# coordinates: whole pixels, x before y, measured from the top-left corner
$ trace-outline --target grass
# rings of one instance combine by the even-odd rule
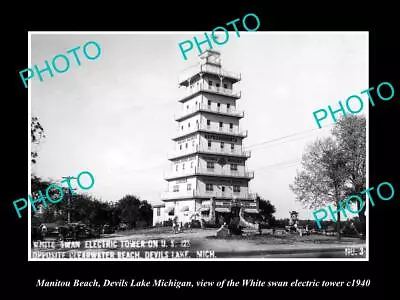
[[[353,238],[343,237],[339,240],[334,236],[313,235],[307,236],[300,236],[297,234],[291,234],[279,236],[267,235],[262,235],[232,236],[222,238],[218,238],[215,236],[206,237],[210,239],[235,240],[251,240],[258,244],[292,244],[300,242],[306,243],[319,244],[329,244],[333,242],[336,243],[348,243],[352,244],[361,242],[362,240],[358,238]]]

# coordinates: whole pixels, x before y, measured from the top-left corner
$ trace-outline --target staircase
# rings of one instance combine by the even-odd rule
[[[244,217],[244,208],[242,207],[239,212],[239,216],[240,220],[239,226],[245,227],[243,228],[243,232],[245,235],[249,235],[260,234],[260,224],[254,223],[247,221]]]

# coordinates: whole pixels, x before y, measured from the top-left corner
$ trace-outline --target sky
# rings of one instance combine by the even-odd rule
[[[32,171],[44,179],[60,180],[65,176],[76,176],[85,169],[94,175],[95,183],[89,193],[103,201],[117,201],[127,194],[133,194],[153,204],[161,204],[160,194],[168,188],[163,176],[172,167],[166,156],[173,148],[172,138],[176,132],[174,117],[180,110],[178,79],[183,70],[199,62],[196,48],[187,53],[189,60],[184,60],[178,46],[180,42],[202,36],[204,32],[174,33],[137,33],[85,34],[31,33],[31,64],[43,69],[45,60],[51,61],[54,56],[91,41],[96,41],[101,47],[100,58],[88,61],[82,53],[78,51],[82,66],[77,66],[71,54],[66,54],[71,60],[70,69],[64,73],[55,73],[54,78],[43,72],[43,83],[36,78],[30,80],[31,114],[39,118],[47,136],[38,147],[39,159]],[[247,161],[247,169],[255,171],[255,177],[250,182],[250,191],[270,201],[277,208],[276,218],[287,218],[290,210],[298,210],[300,219],[312,219],[312,211],[303,208],[289,188],[300,166],[300,160],[306,145],[317,138],[329,135],[334,120],[327,119],[321,123],[324,127],[319,130],[312,113],[319,109],[327,109],[328,105],[338,108],[338,100],[344,101],[351,95],[358,95],[368,87],[368,32],[256,32],[252,33],[242,32],[239,39],[233,31],[226,44],[213,47],[222,53],[222,64],[224,69],[242,73],[242,80],[235,88],[242,90],[242,98],[238,100],[238,108],[245,111],[245,116],[240,122],[242,128],[248,130],[248,136],[243,143],[244,147],[252,151],[252,156]],[[365,111],[369,107],[367,98],[363,96]]]

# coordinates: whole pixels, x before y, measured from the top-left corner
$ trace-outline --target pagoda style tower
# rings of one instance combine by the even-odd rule
[[[166,219],[176,219],[180,222],[189,222],[194,218],[220,224],[227,222],[234,216],[238,215],[240,208],[244,208],[245,213],[258,213],[258,205],[253,194],[249,194],[249,181],[254,178],[254,173],[246,170],[246,161],[250,156],[250,152],[243,150],[242,145],[243,139],[247,137],[247,131],[242,130],[239,125],[240,119],[244,117],[244,112],[239,110],[236,102],[241,96],[241,92],[234,90],[233,86],[241,80],[242,75],[224,70],[221,65],[221,54],[217,51],[209,49],[200,56],[201,62],[185,72],[179,80],[180,87],[186,90],[179,100],[182,105],[182,111],[175,119],[178,123],[177,133],[172,139],[175,143],[175,150],[167,157],[172,163],[170,172],[166,174],[165,178],[168,183],[168,191],[164,193],[161,198],[165,204]]]

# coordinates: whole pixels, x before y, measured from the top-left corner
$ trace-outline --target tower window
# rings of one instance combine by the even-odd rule
[[[230,108],[230,104],[228,102],[227,107],[228,111]]]
[[[225,186],[222,186],[221,188],[222,192],[225,192]]]
[[[186,143],[185,146],[185,148],[188,148],[188,143]]]
[[[179,192],[179,185],[174,185],[173,188],[173,192]]]
[[[213,185],[211,184],[206,184],[206,191],[213,191]]]
[[[240,192],[240,186],[234,185],[233,188],[233,192]]]
[[[190,128],[190,123],[188,123],[188,128]]]
[[[207,126],[211,125],[210,124],[210,120],[207,120]]]
[[[189,105],[187,105],[187,109],[189,109]]]
[[[188,191],[191,190],[191,184],[187,184],[187,189]]]
[[[212,101],[208,100],[208,106],[211,106],[211,102]]]
[[[208,140],[208,148],[211,148],[211,140]]]
[[[210,169],[214,169],[214,162],[210,161],[207,161],[207,168]]]
[[[227,89],[228,88],[227,84],[223,84],[224,88]]]
[[[176,165],[176,171],[178,171],[178,165]]]
[[[183,163],[182,168],[184,171],[185,168],[185,164]]]
[[[181,130],[183,130],[183,124],[181,127]]]
[[[222,128],[223,126],[223,122],[219,122],[219,127]]]
[[[234,149],[235,144],[231,143],[231,150],[235,150]]]
[[[220,147],[222,150],[224,147],[224,142],[221,142]]]
[[[216,86],[217,88],[221,86],[220,85],[219,83],[216,83]]]
[[[180,150],[182,150],[182,143],[180,146]]]
[[[233,129],[233,123],[230,123],[230,129]]]
[[[212,86],[212,81],[210,79],[208,82],[209,86]]]
[[[238,169],[237,168],[237,164],[231,164],[230,167],[231,170],[233,170],[237,171]]]

